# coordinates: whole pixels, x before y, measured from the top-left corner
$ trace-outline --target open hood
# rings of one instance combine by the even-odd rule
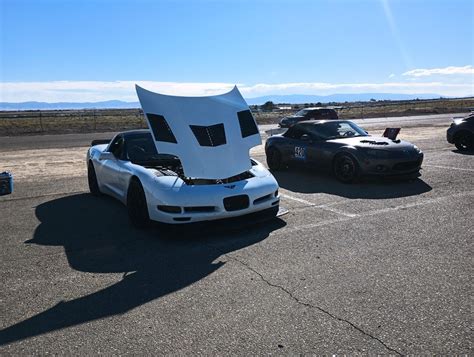
[[[185,176],[192,178],[217,179],[228,178],[251,169],[249,150],[253,147],[261,144],[261,138],[255,121],[245,101],[236,86],[230,92],[219,95],[203,97],[185,97],[165,95],[151,92],[136,85],[137,94],[142,108],[144,112],[158,152],[176,155],[181,161]]]

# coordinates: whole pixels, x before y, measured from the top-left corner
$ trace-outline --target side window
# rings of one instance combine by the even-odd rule
[[[124,147],[124,140],[123,136],[119,136],[114,139],[114,141],[110,144],[109,148],[109,152],[110,152],[118,159],[123,159]]]
[[[290,138],[294,138],[295,126],[293,126],[289,128],[283,135],[285,137]]]
[[[301,125],[295,125],[288,131],[288,135],[286,135],[287,137],[295,139],[300,139],[301,137],[305,132],[302,128]],[[290,131],[291,129],[291,133]]]
[[[318,141],[323,140],[324,137],[323,137],[318,129],[321,126],[319,125],[310,125],[312,124],[305,126],[305,133],[309,135],[310,136],[312,140]]]

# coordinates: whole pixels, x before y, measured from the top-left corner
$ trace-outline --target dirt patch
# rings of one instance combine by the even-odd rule
[[[0,171],[8,170],[14,175],[14,180],[34,182],[39,181],[46,181],[57,178],[80,177],[86,175],[86,167],[85,160],[88,147],[81,147],[66,150],[60,149],[24,150],[8,152],[3,153],[0,159]]]

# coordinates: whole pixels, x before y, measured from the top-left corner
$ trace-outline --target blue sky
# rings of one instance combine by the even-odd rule
[[[325,1],[271,0],[136,1],[78,0],[0,0],[1,6],[1,101],[96,101],[109,99],[136,100],[132,84],[137,82],[151,89],[167,93],[192,95],[220,93],[237,83],[246,97],[273,94],[321,94],[371,92],[406,93],[431,93],[460,96],[474,95],[474,2],[470,0],[341,0]]]

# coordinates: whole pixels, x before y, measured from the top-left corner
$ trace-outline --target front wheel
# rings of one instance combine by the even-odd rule
[[[142,186],[140,182],[136,179],[132,179],[129,186],[127,197],[127,208],[128,214],[130,221],[134,227],[141,229],[145,228],[149,225],[150,221],[147,204],[146,197]]]
[[[455,145],[458,150],[463,151],[471,149],[474,147],[474,135],[466,132],[461,132],[463,133],[458,134],[456,138],[455,139]]]
[[[356,161],[350,156],[346,154],[343,154],[336,157],[334,161],[333,167],[333,171],[336,178],[340,181],[344,183],[351,183],[357,178],[358,174],[358,166]]]
[[[277,171],[282,169],[283,167],[282,158],[281,154],[277,149],[273,148],[269,148],[267,151],[266,155],[266,159],[268,167],[273,171]]]

